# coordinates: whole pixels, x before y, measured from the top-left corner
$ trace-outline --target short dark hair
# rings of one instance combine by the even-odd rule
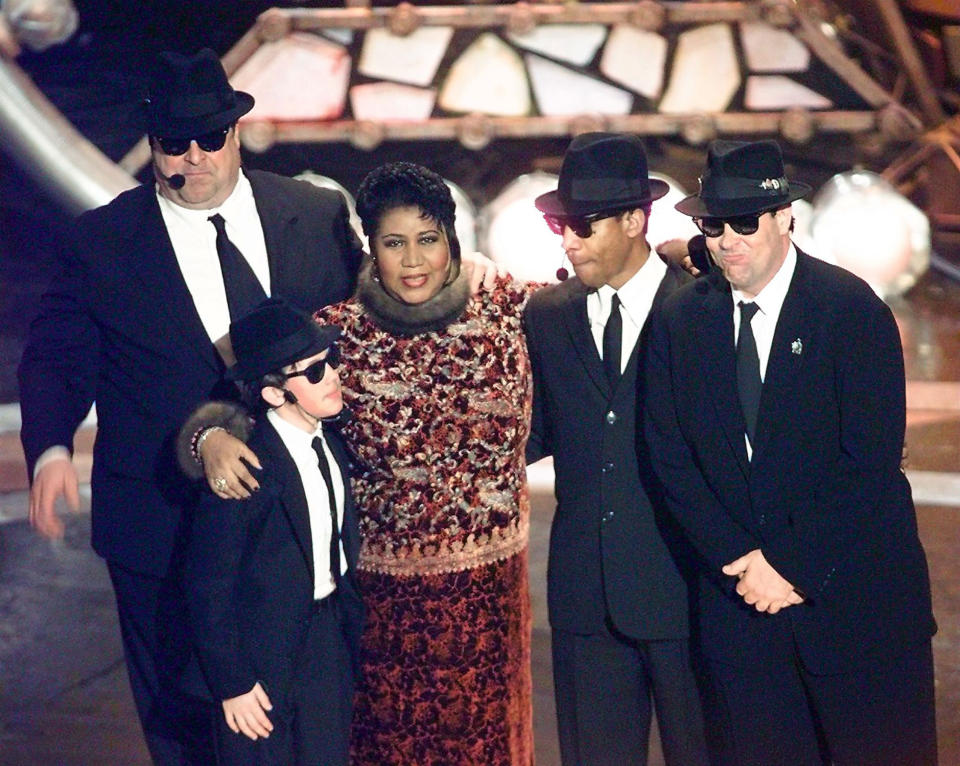
[[[449,188],[439,175],[426,167],[414,163],[400,161],[383,164],[371,171],[361,182],[356,198],[356,208],[364,232],[371,241],[370,250],[374,248],[373,241],[382,218],[389,211],[399,207],[417,207],[423,216],[436,221],[442,228],[449,244],[451,260],[458,265],[460,260],[460,246],[455,229],[455,203]]]
[[[288,376],[280,371],[274,371],[263,375],[253,380],[237,382],[242,402],[250,411],[260,414],[272,408],[262,397],[261,392],[264,387],[275,387],[284,390]]]

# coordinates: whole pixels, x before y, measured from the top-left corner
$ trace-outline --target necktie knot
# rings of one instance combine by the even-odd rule
[[[759,309],[759,306],[754,302],[748,302],[740,301],[738,305],[740,310],[741,318],[741,322],[750,322]]]

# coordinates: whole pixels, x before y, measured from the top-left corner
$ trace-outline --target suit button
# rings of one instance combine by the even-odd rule
[[[614,464],[611,462],[605,462],[602,467],[602,473],[611,473],[614,469]]]
[[[612,425],[616,423],[618,418],[617,414],[611,410],[606,413],[605,419],[607,424]]]

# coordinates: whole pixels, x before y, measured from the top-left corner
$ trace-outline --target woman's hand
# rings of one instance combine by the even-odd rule
[[[262,468],[256,455],[248,448],[244,442],[222,429],[217,429],[205,437],[197,450],[202,461],[206,481],[215,495],[224,499],[248,499],[251,493],[259,488],[259,484],[248,468],[252,467],[258,470]]]

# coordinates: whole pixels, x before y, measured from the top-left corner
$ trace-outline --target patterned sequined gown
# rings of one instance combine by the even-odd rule
[[[360,518],[362,544],[358,580],[368,612],[352,740],[352,763],[367,766],[529,766],[533,760],[530,662],[530,609],[527,579],[528,501],[524,455],[531,407],[531,376],[520,316],[529,289],[502,279],[495,290],[470,301],[460,318],[444,330],[405,338],[391,335],[374,325],[356,300],[320,311],[318,319],[342,326],[344,399],[356,416],[343,432],[370,472],[352,483]]]

